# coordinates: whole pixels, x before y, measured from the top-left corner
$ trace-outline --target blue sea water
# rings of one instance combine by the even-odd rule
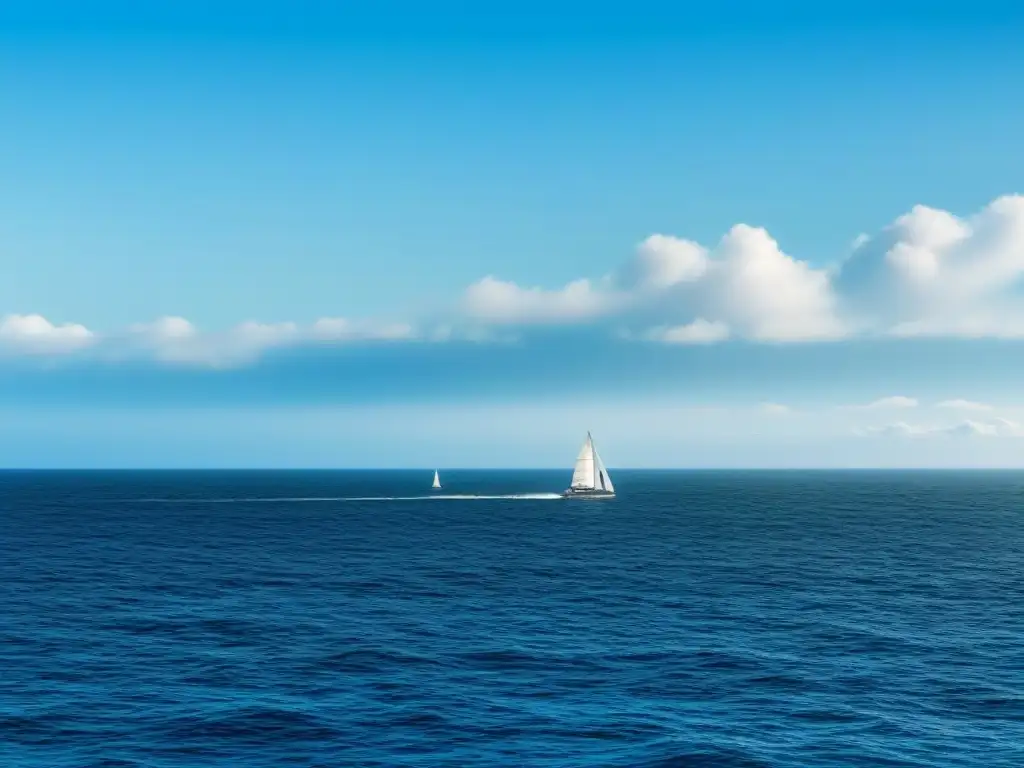
[[[616,500],[568,501],[542,497],[565,486],[567,473],[443,472],[444,495],[477,498],[424,498],[433,472],[0,472],[0,764],[6,768],[83,766],[175,768],[291,766],[744,766],[1024,766],[1024,473],[618,472]]]

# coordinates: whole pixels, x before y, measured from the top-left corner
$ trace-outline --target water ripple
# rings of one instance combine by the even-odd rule
[[[301,766],[509,766],[637,768],[863,766],[1018,768],[1024,764],[1024,593],[1024,473],[619,473],[620,498],[597,505],[553,501],[544,492],[565,482],[560,474],[446,474],[452,498],[421,498],[424,478],[400,473],[0,473],[0,765],[21,768],[175,768]]]

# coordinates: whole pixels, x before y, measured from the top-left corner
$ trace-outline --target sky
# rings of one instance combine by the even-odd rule
[[[1024,467],[1024,142],[1024,9],[1010,3],[542,3],[112,2],[10,2],[0,6],[0,467],[569,467],[588,428],[610,467]]]

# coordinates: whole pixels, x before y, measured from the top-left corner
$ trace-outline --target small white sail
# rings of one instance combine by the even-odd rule
[[[434,478],[433,481],[432,488],[436,489],[440,489],[441,485],[439,479],[439,475],[437,470],[435,470]]]
[[[594,447],[593,452],[595,468],[595,474],[596,488],[614,493],[614,487],[606,468],[597,451]]]

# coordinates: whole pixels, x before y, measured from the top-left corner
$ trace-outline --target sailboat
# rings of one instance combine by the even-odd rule
[[[439,479],[439,475],[437,470],[435,470],[432,486],[432,489],[440,489],[441,485]]]
[[[614,487],[605,467],[594,445],[592,437],[589,432],[576,460],[570,486],[562,495],[567,498],[608,498],[615,496]]]

